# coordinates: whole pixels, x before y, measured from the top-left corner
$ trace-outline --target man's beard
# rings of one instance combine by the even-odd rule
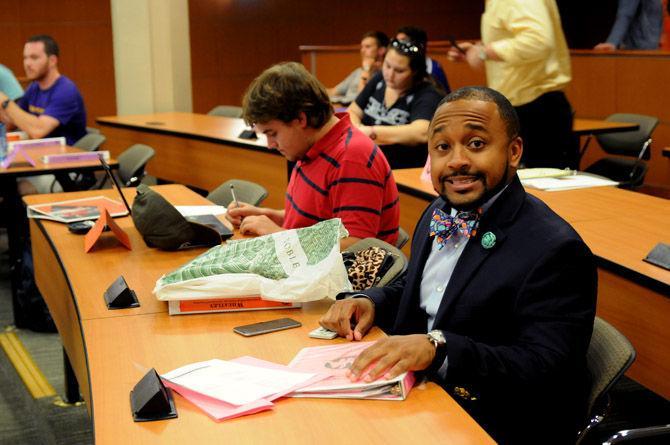
[[[490,199],[502,190],[508,183],[511,176],[509,166],[509,160],[506,160],[504,174],[500,181],[491,188],[489,188],[485,176],[479,173],[461,172],[457,172],[451,175],[440,177],[440,184],[443,184],[449,177],[462,175],[473,176],[482,182],[484,187],[484,191],[480,197],[474,201],[463,204],[456,204],[452,203],[444,192],[439,194],[442,199],[451,207],[459,211],[466,211],[478,209]]]

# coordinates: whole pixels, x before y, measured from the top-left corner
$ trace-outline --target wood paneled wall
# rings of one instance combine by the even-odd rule
[[[11,69],[19,79],[25,76],[22,61],[23,46],[27,38],[36,34],[49,34],[55,38],[60,48],[59,66],[60,72],[73,80],[81,91],[87,109],[89,126],[93,124],[96,116],[116,114],[116,104],[110,0],[3,0],[0,9],[0,62]]]
[[[364,32],[375,28],[391,35],[400,25],[416,24],[426,29],[430,39],[443,40],[452,35],[462,38],[476,38],[479,34],[479,21],[484,1],[392,0],[371,0],[360,2],[337,0],[322,2],[311,0],[251,0],[243,1],[221,0],[189,0],[190,20],[193,108],[193,112],[206,112],[217,104],[238,105],[247,86],[264,69],[277,62],[288,60],[300,61],[299,44],[325,45],[357,43]]]

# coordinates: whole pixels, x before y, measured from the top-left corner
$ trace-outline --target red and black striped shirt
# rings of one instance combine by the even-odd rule
[[[374,237],[392,244],[397,240],[399,223],[399,201],[397,188],[388,163],[381,150],[370,139],[351,124],[348,113],[336,114],[340,120],[328,133],[311,147],[302,160],[298,161],[291,175],[286,195],[284,228],[290,229],[309,226],[319,221],[339,216],[351,236],[359,238]]]

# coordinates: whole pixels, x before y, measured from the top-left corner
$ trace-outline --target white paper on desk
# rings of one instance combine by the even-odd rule
[[[272,401],[304,386],[310,385],[328,377],[324,375],[315,375],[314,377],[291,388],[284,392],[277,393],[253,402],[239,406],[233,405],[207,396],[175,384],[163,378],[164,384],[174,390],[202,410],[214,420],[219,421],[252,414],[274,408]],[[244,356],[231,360],[232,362],[271,369],[290,370],[286,366],[258,359],[248,356]]]
[[[215,359],[184,366],[161,376],[176,384],[205,395],[238,406],[250,403],[274,394],[285,392],[314,377],[314,373],[306,373],[264,368]]]
[[[205,205],[201,206],[175,206],[182,216],[214,215],[220,215],[226,213],[226,207],[218,205]]]
[[[615,186],[619,184],[606,178],[578,174],[576,175],[565,176],[557,178],[548,178],[550,177],[527,179],[521,181],[524,186],[546,191],[555,191],[594,187],[609,186]]]

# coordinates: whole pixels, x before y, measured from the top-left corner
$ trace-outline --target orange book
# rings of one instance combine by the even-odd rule
[[[240,297],[194,300],[183,300],[169,301],[169,315],[220,312],[230,312],[251,310],[284,309],[297,308],[301,307],[301,303],[289,303],[265,300],[257,296]]]

